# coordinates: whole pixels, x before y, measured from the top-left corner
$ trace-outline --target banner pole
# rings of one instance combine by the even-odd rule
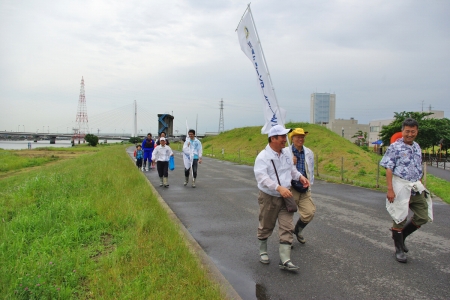
[[[249,3],[248,8],[251,18],[252,22],[255,29],[256,34],[261,51],[263,60],[264,63],[268,74],[267,73],[272,89],[277,105],[277,107],[280,118],[282,118],[283,126],[285,126],[285,122],[284,117],[280,109],[277,97],[275,91],[275,90],[271,77],[267,62],[265,56],[262,45],[256,26],[253,16],[252,12],[251,11],[250,5]]]
[[[268,76],[272,89],[277,105],[277,110],[278,108],[279,115],[282,120],[283,126],[285,126],[285,122],[283,114],[280,109],[274,86],[272,81],[270,73],[261,42],[256,26],[251,9],[249,3],[248,8],[247,8],[250,14],[253,25],[255,29],[256,34],[261,51],[263,59],[268,75]],[[287,139],[288,147],[291,158],[293,158],[293,154],[292,152],[291,145],[289,137]],[[244,14],[245,16],[245,11]]]
[[[235,33],[239,27],[240,23],[241,23],[244,16],[246,12],[250,7],[251,2],[250,2],[247,7],[247,8],[244,12],[238,24],[236,30],[235,28]]]

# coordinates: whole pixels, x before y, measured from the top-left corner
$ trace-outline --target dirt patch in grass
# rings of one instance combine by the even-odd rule
[[[20,156],[31,157],[52,157],[62,159],[74,158],[86,152],[63,151],[62,151],[42,150],[21,150],[14,153]]]

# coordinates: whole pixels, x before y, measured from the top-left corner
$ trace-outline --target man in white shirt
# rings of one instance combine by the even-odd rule
[[[291,180],[299,180],[305,187],[309,186],[309,180],[300,173],[293,164],[292,157],[289,151],[285,149],[287,138],[287,134],[292,130],[286,129],[280,125],[275,125],[270,130],[268,136],[268,144],[264,150],[260,152],[255,161],[254,170],[256,180],[257,180],[259,192],[258,198],[259,208],[259,223],[257,235],[260,242],[260,263],[267,264],[270,262],[267,251],[267,239],[272,233],[278,220],[279,227],[278,231],[280,244],[279,249],[280,259],[279,268],[292,271],[298,270],[299,267],[293,264],[290,260],[291,247],[293,240],[293,233],[294,229],[293,218],[293,212],[288,212],[283,197],[293,197],[290,190],[291,184]],[[274,165],[278,174],[280,185],[276,176]]]

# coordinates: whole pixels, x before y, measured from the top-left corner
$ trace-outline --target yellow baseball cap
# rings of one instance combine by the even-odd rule
[[[302,128],[295,128],[294,130],[290,132],[288,136],[291,140],[293,136],[298,135],[304,135],[308,134],[308,131],[304,131],[304,129]]]

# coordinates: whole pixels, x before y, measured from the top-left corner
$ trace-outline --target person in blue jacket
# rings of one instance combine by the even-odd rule
[[[141,145],[137,145],[134,154],[135,159],[136,157],[136,164],[138,168],[139,169],[143,168],[142,167],[144,151],[142,150]]]
[[[151,160],[153,151],[155,147],[155,143],[153,139],[152,138],[152,134],[150,133],[148,133],[146,139],[145,138],[141,145],[144,151],[142,172],[143,170],[148,171],[151,166]],[[147,162],[148,160],[148,164],[147,166]]]

